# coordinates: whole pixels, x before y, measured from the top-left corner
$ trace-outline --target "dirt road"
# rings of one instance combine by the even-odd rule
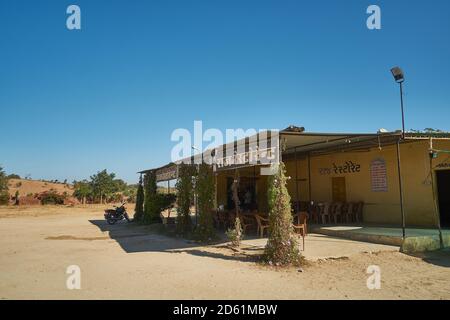
[[[122,224],[111,227],[105,224],[100,207],[82,208],[39,207],[27,209],[0,208],[0,298],[5,299],[381,299],[450,299],[450,253],[442,253],[430,255],[423,258],[413,257],[389,250],[378,252],[364,253],[359,249],[348,257],[340,258],[338,253],[333,259],[314,261],[301,272],[296,269],[276,270],[261,266],[254,262],[251,256],[252,247],[247,249],[245,254],[237,254],[223,246],[202,246],[179,239],[169,238],[151,231],[144,227]],[[81,273],[81,290],[69,290],[66,285],[67,277],[66,270],[69,265],[79,265]],[[367,277],[366,270],[369,265],[378,265],[381,271],[381,290],[369,290],[366,285]],[[328,243],[336,243],[337,249],[341,239],[327,238]],[[347,242],[347,246],[353,247],[352,242]],[[365,247],[360,243],[354,243],[360,247]]]

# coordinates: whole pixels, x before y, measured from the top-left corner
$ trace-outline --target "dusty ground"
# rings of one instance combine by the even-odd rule
[[[222,244],[208,247],[182,240],[166,237],[147,227],[140,227],[123,223],[110,227],[103,221],[101,207],[39,207],[31,208],[0,208],[0,298],[5,299],[215,299],[450,299],[450,255],[447,251],[418,258],[401,254],[393,247],[374,245],[328,237],[311,235],[307,238],[305,256],[313,261],[300,272],[296,269],[277,270],[261,266],[254,262],[254,255],[260,251],[261,240],[253,239],[244,242],[244,250],[236,253]],[[81,269],[81,290],[68,290],[66,286],[66,268],[70,265],[78,265]],[[381,290],[369,290],[366,285],[367,275],[366,270],[369,265],[378,265],[381,269]]]

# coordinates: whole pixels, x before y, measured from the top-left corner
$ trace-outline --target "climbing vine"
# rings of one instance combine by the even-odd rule
[[[285,167],[283,163],[279,163],[276,174],[270,177],[268,193],[269,215],[269,238],[265,249],[263,258],[267,263],[275,265],[282,265],[299,264],[300,260],[300,255],[297,238],[294,232],[292,224],[293,220],[291,210],[290,197],[286,185]]]
[[[195,172],[193,167],[187,164],[181,163],[178,168],[178,179],[176,184],[177,196],[177,213],[178,211],[177,220],[177,233],[183,235],[187,235],[191,230],[192,224],[190,216],[190,207],[193,200],[193,182],[192,177]]]
[[[144,193],[142,177],[140,177],[136,196],[135,212],[134,217],[134,221],[139,222],[141,222],[143,218],[144,214]]]
[[[203,241],[210,241],[216,237],[213,222],[213,212],[215,197],[215,185],[212,167],[205,163],[203,163],[198,166],[198,171],[195,180],[195,191],[197,195],[198,219],[198,224],[195,231],[196,239]]]
[[[157,223],[161,222],[159,197],[157,193],[156,176],[155,171],[150,171],[145,174],[144,179],[144,213],[142,221],[145,224]]]

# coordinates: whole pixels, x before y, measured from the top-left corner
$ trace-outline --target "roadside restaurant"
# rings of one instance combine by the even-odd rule
[[[308,212],[310,222],[318,224],[344,224],[354,223],[393,226],[432,228],[450,228],[450,142],[450,133],[405,133],[404,137],[401,132],[355,133],[317,133],[305,132],[303,128],[291,126],[274,135],[266,133],[253,136],[204,152],[199,156],[211,158],[215,176],[217,212],[226,217],[234,212],[233,189],[233,182],[238,181],[239,210],[244,213],[256,212],[262,216],[269,214],[267,198],[269,162],[263,159],[275,159],[284,162],[289,179],[287,187],[292,201],[293,213]],[[170,187],[170,181],[177,179],[177,169],[180,162],[168,164],[162,167],[139,172],[155,171],[157,182],[166,182]],[[257,143],[257,151],[251,147],[252,141]],[[223,151],[231,149],[234,151],[231,156]],[[245,150],[238,150],[238,145],[245,145]],[[193,156],[189,161],[195,161]],[[223,153],[229,157],[222,157]]]

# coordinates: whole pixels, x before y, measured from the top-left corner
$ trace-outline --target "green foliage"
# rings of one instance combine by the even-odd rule
[[[134,217],[134,221],[139,222],[141,222],[143,218],[144,212],[144,191],[142,183],[142,179],[140,179],[137,191],[136,199],[135,212]]]
[[[284,265],[299,264],[300,260],[300,254],[297,239],[292,226],[293,219],[291,211],[290,197],[286,185],[285,167],[283,163],[280,163],[276,174],[270,177],[268,194],[269,214],[269,238],[264,253],[263,260],[268,263],[279,266]]]
[[[19,190],[16,190],[14,198],[14,203],[15,205],[19,205]]]
[[[173,207],[177,199],[176,194],[171,193],[167,194],[167,193],[164,194],[158,193],[160,209],[160,211],[162,211]]]
[[[125,191],[124,189],[122,192],[123,196],[127,197],[127,201],[130,203],[135,203],[136,201],[137,196],[138,186],[137,184],[134,184],[130,185],[126,185]]]
[[[56,205],[60,205],[64,204],[64,196],[59,194],[55,191],[54,190],[50,190],[50,191],[42,193],[40,196],[41,204],[44,205],[50,205],[48,204]]]
[[[232,246],[235,247],[239,247],[243,236],[243,231],[240,220],[237,216],[235,220],[234,228],[232,230],[231,228],[226,231],[226,234],[231,243]]]
[[[160,206],[161,206],[160,202],[160,198],[157,192],[156,175],[154,171],[150,171],[145,174],[144,179],[144,215],[142,221],[144,224],[159,223],[161,222],[160,212],[161,214]]]
[[[105,169],[98,172],[91,177],[91,185],[93,192],[93,197],[101,201],[99,202],[103,204],[103,200],[112,195],[116,190],[117,186],[114,180],[116,174],[112,173],[108,174],[107,170]]]
[[[198,240],[205,241],[210,241],[216,237],[216,236],[213,224],[213,215],[212,211],[214,207],[215,195],[215,185],[212,167],[205,163],[201,163],[198,168],[198,172],[195,178],[195,191],[197,195],[198,217],[198,224],[195,231],[195,235]]]
[[[8,204],[9,200],[8,185],[8,179],[2,167],[0,167],[0,205],[4,205]]]
[[[15,174],[9,174],[7,177],[7,179],[21,179],[21,177],[19,175]]]
[[[193,198],[193,184],[192,177],[195,172],[192,166],[182,163],[178,169],[178,179],[176,184],[178,213],[177,218],[177,233],[184,235],[188,234],[191,230],[192,224],[190,216],[190,208]]]
[[[85,204],[87,200],[88,199],[93,197],[93,191],[91,183],[86,180],[82,180],[84,181],[75,181],[74,184],[74,193],[73,195]]]

